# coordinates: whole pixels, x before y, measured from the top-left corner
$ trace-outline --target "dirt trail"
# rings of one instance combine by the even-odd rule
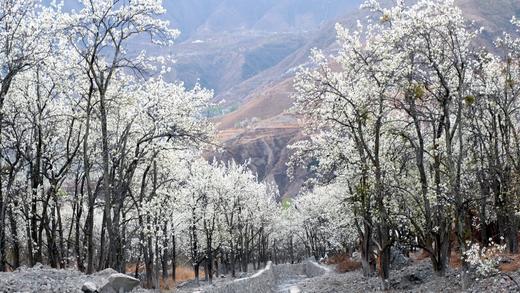
[[[300,287],[300,283],[309,278],[305,275],[300,275],[298,276],[286,279],[280,282],[276,285],[274,289],[274,293],[298,293],[302,292]]]

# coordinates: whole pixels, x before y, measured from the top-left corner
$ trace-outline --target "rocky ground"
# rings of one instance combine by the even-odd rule
[[[82,286],[86,283],[92,283],[99,289],[106,284],[109,277],[113,274],[118,272],[109,269],[90,275],[86,275],[78,271],[72,270],[63,270],[53,269],[47,266],[38,264],[31,268],[23,266],[13,272],[5,273],[0,273],[0,293],[23,292],[42,292],[71,293],[82,292]],[[164,292],[187,292],[202,291],[206,288],[213,286],[201,279],[200,286],[196,285],[194,281],[190,281],[179,283],[177,290],[168,290]],[[218,285],[230,281],[231,277],[223,277],[214,279],[213,285]],[[155,290],[148,290],[138,287],[133,290],[132,293],[150,293]],[[254,273],[241,273],[238,277],[246,277]]]
[[[438,277],[434,274],[429,260],[424,260],[419,262],[413,263],[401,269],[392,271],[390,281],[391,292],[408,292],[412,293],[427,292],[440,292],[444,293],[459,292],[477,293],[484,292],[520,292],[520,272],[509,273],[505,274],[501,273],[495,276],[487,278],[481,278],[474,276],[470,277],[469,287],[463,291],[459,275],[457,270],[449,270],[445,277]],[[375,277],[370,278],[364,277],[361,271],[355,271],[342,274],[333,273],[318,277],[304,280],[298,284],[300,292],[329,293],[381,292],[381,283],[379,279]]]
[[[174,292],[182,293],[199,292],[204,292],[204,290],[209,288],[213,286],[220,286],[224,284],[233,280],[233,278],[229,275],[223,275],[219,277],[214,277],[212,284],[211,284],[203,279],[200,280],[198,286],[194,280],[182,282],[178,284],[176,289]],[[253,275],[255,271],[247,273],[241,273],[237,274],[237,278],[244,278]],[[140,291],[139,293],[144,293],[144,291]],[[254,293],[260,293],[259,291]]]
[[[91,275],[86,275],[80,272],[73,270],[61,270],[53,269],[49,267],[38,264],[31,268],[21,267],[15,271],[7,273],[0,273],[0,293],[23,292],[44,292],[69,293],[82,292],[82,287],[86,282],[96,286],[96,288],[100,288],[106,284],[109,277],[117,272],[111,269],[107,269]]]
[[[390,282],[391,292],[440,292],[444,293],[459,292],[477,293],[482,292],[520,292],[520,271],[508,273],[503,273],[487,278],[472,277],[468,289],[463,290],[457,270],[449,270],[445,277],[436,277],[433,272],[429,260],[422,260],[410,264],[398,270],[392,271]],[[101,287],[114,271],[110,269],[88,276],[74,270],[58,270],[40,265],[30,268],[23,267],[11,273],[0,273],[0,293],[7,292],[81,292],[82,285],[87,282],[91,282]],[[325,275],[313,278],[299,278],[280,283],[278,288],[272,288],[277,292],[339,293],[362,292],[380,292],[380,280],[374,277],[370,278],[364,277],[360,271],[355,271],[342,274],[332,272]],[[176,292],[192,292],[202,290],[207,286],[203,284],[202,288],[197,288],[191,281],[180,286]],[[153,291],[136,288],[133,292],[148,293]],[[218,283],[230,281],[229,277],[214,280]]]

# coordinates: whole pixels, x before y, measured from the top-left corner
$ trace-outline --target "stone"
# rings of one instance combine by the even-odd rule
[[[499,262],[503,264],[506,263],[512,263],[513,261],[514,260],[510,257],[506,256],[502,256],[499,261]]]
[[[246,278],[247,277],[247,273],[243,272],[241,272],[238,274],[238,278]]]
[[[392,248],[391,253],[391,267],[394,269],[400,269],[402,268],[410,265],[410,259],[403,254],[400,250]]]
[[[120,293],[116,291],[109,282],[107,282],[97,291],[100,293]]]
[[[415,284],[419,284],[423,283],[423,280],[419,277],[415,275],[409,275],[408,278],[409,281],[415,283]]]
[[[124,292],[124,293],[132,291],[132,290],[140,284],[140,281],[137,279],[122,273],[115,273],[117,274],[113,274],[108,278],[108,282],[115,291],[115,292],[120,293]]]
[[[81,287],[82,292],[89,293],[97,293],[98,291],[97,285],[92,282],[87,282],[83,284],[82,289]]]
[[[19,267],[14,271],[17,272],[22,272],[27,270],[27,266],[23,265]]]
[[[117,271],[111,268],[108,268],[101,271],[94,273],[93,276],[96,276],[108,278],[110,276],[118,273]]]

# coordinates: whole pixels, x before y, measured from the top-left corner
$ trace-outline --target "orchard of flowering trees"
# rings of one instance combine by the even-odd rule
[[[170,46],[179,33],[160,17],[165,11],[160,0],[81,0],[81,9],[65,12],[57,1],[45,6],[38,0],[0,0],[0,191],[0,271],[11,271],[23,265],[33,265],[39,262],[58,268],[72,267],[89,274],[109,267],[125,273],[132,265],[137,268],[144,266],[146,287],[158,286],[160,278],[174,277],[179,256],[198,273],[202,266],[210,280],[218,267],[235,275],[237,270],[245,271],[252,262],[257,267],[268,260],[274,215],[277,211],[275,187],[260,182],[246,166],[229,162],[209,162],[201,158],[212,144],[213,128],[205,115],[212,98],[212,92],[197,86],[188,90],[182,83],[166,81],[162,76],[169,71],[171,56],[155,56],[135,49],[135,42],[150,42],[155,46]]]
[[[345,206],[342,212],[350,217],[343,227],[357,231],[349,235],[360,251],[364,272],[369,275],[376,270],[387,288],[390,271],[391,247],[400,246],[423,249],[430,257],[434,269],[440,276],[446,272],[451,251],[458,251],[462,261],[462,277],[476,262],[474,244],[486,247],[492,243],[504,243],[510,253],[518,253],[520,154],[520,39],[506,33],[497,40],[494,48],[481,48],[479,40],[481,29],[465,19],[452,0],[422,0],[411,6],[399,0],[394,7],[387,7],[375,0],[367,0],[362,7],[370,11],[370,16],[353,30],[337,25],[339,53],[330,57],[317,50],[312,53],[313,66],[301,70],[296,79],[296,112],[300,114],[309,138],[293,146],[296,151],[294,163],[319,162],[315,167],[321,182],[336,190],[325,192],[331,196],[340,195]],[[318,227],[328,227],[327,233],[313,229],[317,235],[310,235],[311,244],[315,239],[336,239],[326,235],[336,230],[338,223],[321,226],[316,217],[308,222]],[[324,191],[319,189],[302,201],[311,202]],[[512,24],[520,30],[520,22],[514,18]]]
[[[318,259],[329,254],[359,251],[365,275],[379,275],[388,289],[392,249],[423,249],[430,258],[434,271],[444,276],[453,250],[462,258],[462,277],[475,266],[479,272],[490,273],[496,263],[480,256],[505,246],[510,253],[518,253],[520,192],[520,39],[504,33],[491,49],[479,46],[481,29],[465,19],[452,0],[422,0],[410,6],[401,1],[391,8],[370,0],[363,5],[371,14],[353,30],[337,25],[339,52],[333,57],[315,49],[312,53],[312,65],[301,69],[295,78],[295,112],[301,119],[307,138],[291,147],[294,153],[289,168],[308,167],[315,176],[297,198],[280,201],[277,185],[259,181],[246,163],[222,162],[215,159],[214,128],[205,114],[211,105],[213,93],[197,85],[193,89],[164,78],[174,57],[152,55],[134,48],[139,41],[158,47],[170,47],[179,33],[160,17],[165,11],[160,0],[81,0],[81,9],[66,12],[57,1],[45,6],[38,0],[0,0],[0,219],[0,272],[41,262],[56,268],[75,268],[88,274],[107,268],[142,275],[145,287],[159,287],[161,279],[175,278],[177,265],[191,265],[198,283],[201,271],[211,283],[215,274],[228,273],[234,277],[253,266],[257,270],[269,260],[279,263],[294,263],[310,256]],[[520,21],[513,19],[512,24],[520,30]]]

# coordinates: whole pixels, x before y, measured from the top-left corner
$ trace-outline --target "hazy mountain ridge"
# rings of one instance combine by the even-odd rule
[[[308,61],[308,57],[309,51],[313,48],[318,48],[330,53],[337,50],[335,25],[336,21],[348,27],[355,25],[358,19],[363,19],[364,13],[361,9],[346,13],[341,17],[329,23],[313,35],[306,44],[275,66],[259,74],[255,79],[267,79],[266,75],[273,78],[268,84],[251,90],[247,96],[241,99],[248,101],[262,99],[266,99],[265,92],[273,92],[273,89],[285,89],[286,93],[275,93],[286,101],[279,104],[290,104],[290,96],[292,89],[285,86],[279,86],[282,84],[287,84],[292,77],[292,74],[286,74],[289,72],[293,73],[294,69]],[[455,2],[463,11],[468,19],[475,22],[475,29],[480,26],[484,29],[478,41],[492,50],[493,42],[505,32],[510,32],[514,29],[510,22],[513,16],[520,14],[520,2],[513,0],[459,0]],[[266,109],[253,109],[250,107],[242,107],[222,118],[224,124],[220,127],[225,128],[234,126],[238,121],[230,121],[229,117],[259,117],[254,112],[265,113],[260,117],[265,118],[273,117],[284,111],[280,109],[273,109],[270,115],[265,115]],[[234,88],[246,87],[253,79],[249,79]],[[229,99],[235,92],[222,93],[221,96]],[[265,104],[259,101],[253,102],[259,105]],[[248,113],[241,113],[246,109]],[[255,87],[250,84],[249,88]]]
[[[272,82],[278,82],[290,67],[300,65],[302,58],[296,62],[283,62],[295,55],[308,55],[298,53],[315,39],[316,33],[328,26],[347,12],[357,10],[361,1],[321,0],[263,0],[259,1],[241,0],[196,0],[192,2],[185,0],[174,0],[165,4],[168,11],[168,17],[172,22],[172,26],[181,28],[183,35],[172,51],[177,61],[174,70],[173,78],[182,80],[189,86],[199,82],[204,86],[215,90],[216,99],[220,101],[225,100],[224,111],[232,110],[241,104],[257,89],[267,86]],[[197,12],[190,14],[190,7],[195,7]]]
[[[196,83],[214,90],[217,100],[226,100],[224,107],[228,111],[237,107],[256,89],[265,86],[270,82],[278,81],[288,65],[279,66],[267,74],[262,74],[296,53],[312,41],[317,32],[348,12],[357,10],[362,0],[347,1],[341,0],[163,0],[166,14],[160,17],[171,22],[171,27],[178,28],[182,33],[173,48],[154,48],[142,40],[136,40],[134,50],[146,49],[156,55],[172,54],[177,61],[169,78],[184,81],[189,88]],[[64,0],[65,11],[82,8],[81,4],[76,0]],[[42,0],[48,6],[52,0]]]
[[[163,2],[173,25],[181,29],[184,33],[184,38],[191,38],[234,31],[293,32],[311,31],[328,21],[341,15],[345,11],[359,6],[360,1],[325,0],[207,0],[173,0]]]

